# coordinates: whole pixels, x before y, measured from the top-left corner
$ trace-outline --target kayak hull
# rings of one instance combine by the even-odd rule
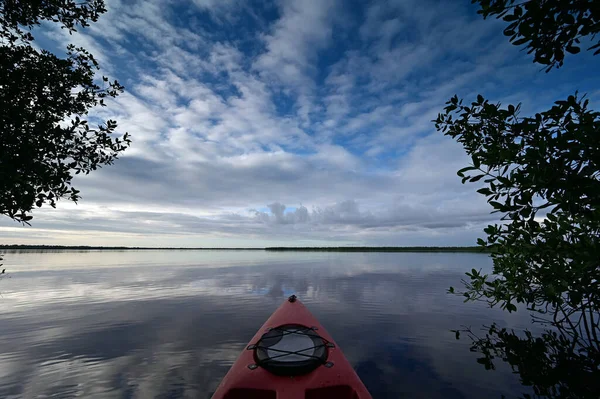
[[[264,324],[251,340],[249,347],[258,342],[265,333],[272,329],[291,324],[312,327],[324,341],[328,343],[327,364],[320,365],[314,370],[305,375],[287,376],[278,376],[257,365],[253,350],[245,349],[223,379],[212,398],[217,399],[322,399],[328,398],[351,399],[370,399],[371,397],[366,388],[340,349],[332,338],[303,304],[298,300],[291,297],[278,308]]]

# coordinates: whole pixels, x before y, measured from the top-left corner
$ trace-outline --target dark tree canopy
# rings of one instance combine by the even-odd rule
[[[40,24],[40,20],[44,20],[59,23],[70,32],[75,32],[78,25],[82,27],[90,26],[88,21],[96,22],[99,16],[106,11],[104,0],[89,0],[85,1],[61,0],[2,0],[0,3],[0,18],[2,25],[3,38],[8,38],[12,37],[21,39],[30,41],[34,39],[29,30],[33,27]]]
[[[0,33],[0,213],[25,223],[33,217],[29,214],[35,206],[40,207],[46,203],[54,207],[58,199],[66,198],[77,202],[80,192],[71,186],[73,175],[92,171],[103,165],[111,164],[130,143],[127,133],[121,138],[112,138],[117,125],[113,120],[91,127],[84,118],[94,106],[104,106],[105,97],[115,97],[124,89],[117,81],[111,82],[104,76],[101,83],[95,81],[95,71],[100,68],[93,56],[84,49],[70,45],[66,48],[66,58],[61,58],[45,50],[38,50],[32,46],[33,36],[29,30],[43,20],[58,23],[72,34],[78,26],[85,27],[106,10],[102,0],[82,1],[63,0],[31,1],[0,0],[0,21],[2,25]]]
[[[544,323],[547,329],[541,336],[511,331],[493,325],[486,328],[485,336],[479,337],[469,327],[455,332],[466,331],[473,342],[472,350],[483,355],[477,362],[492,370],[496,358],[506,361],[520,376],[522,384],[532,386],[535,397],[569,398],[600,398],[600,113],[589,109],[589,100],[576,93],[555,102],[550,109],[531,116],[521,116],[520,104],[503,106],[489,101],[480,95],[471,103],[453,96],[435,121],[437,129],[461,143],[473,163],[457,172],[462,181],[483,184],[477,191],[487,197],[488,202],[502,217],[502,222],[485,228],[486,237],[477,243],[490,251],[493,262],[493,276],[485,275],[475,269],[468,273],[461,292],[450,291],[464,296],[466,301],[483,301],[510,311],[529,310],[534,321]],[[504,32],[516,46],[526,44],[535,62],[546,66],[547,72],[563,64],[565,51],[574,54],[580,51],[578,44],[584,40],[595,40],[600,28],[600,1],[584,0],[536,0],[520,2],[513,0],[472,0],[481,5],[480,13],[485,17],[494,15],[510,23]],[[600,54],[600,41],[588,48]]]
[[[472,3],[479,3],[481,9],[477,12],[485,18],[489,16],[495,16],[509,23],[503,32],[515,46],[525,45],[529,53],[534,53],[534,62],[547,66],[546,71],[550,71],[554,67],[562,66],[566,52],[576,54],[580,52],[581,39],[587,36],[594,42],[587,50],[593,50],[595,55],[600,53],[600,39],[596,41],[596,36],[600,31],[600,1],[593,0],[472,0]]]
[[[523,303],[533,310],[545,312],[563,307],[578,309],[585,305],[598,313],[600,306],[600,113],[587,110],[588,101],[570,95],[566,101],[557,101],[554,107],[533,117],[519,117],[519,106],[510,105],[505,108],[479,97],[477,101],[466,105],[456,97],[452,98],[436,122],[438,128],[461,143],[472,158],[473,165],[462,169],[457,173],[466,181],[475,182],[483,180],[488,186],[478,190],[507,222],[486,228],[487,240],[479,240],[480,244],[491,248],[494,261],[494,273],[504,277],[491,280],[475,271],[470,274],[472,280],[465,295],[469,299],[487,298],[492,305],[499,304],[509,311],[517,309],[514,303]]]

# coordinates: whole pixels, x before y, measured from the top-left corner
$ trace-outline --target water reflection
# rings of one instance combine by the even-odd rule
[[[478,325],[500,320],[502,326],[520,328],[530,323],[526,315],[490,311],[476,304],[463,304],[460,299],[445,294],[446,289],[460,280],[464,271],[475,267],[491,268],[490,260],[482,254],[324,253],[207,252],[99,252],[8,253],[5,262],[13,278],[2,282],[3,305],[0,311],[0,397],[73,396],[134,398],[163,397],[209,397],[239,353],[263,322],[288,294],[295,293],[304,301],[337,341],[375,398],[480,398],[520,392],[518,382],[508,369],[488,374],[475,363],[476,355],[468,352],[468,342],[456,341],[449,330],[461,324]]]

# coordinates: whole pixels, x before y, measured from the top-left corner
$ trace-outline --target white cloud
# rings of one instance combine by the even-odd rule
[[[317,56],[317,52],[327,46],[331,39],[332,31],[332,21],[336,4],[334,0],[316,1],[285,1],[281,6],[282,17],[275,23],[271,33],[264,36],[265,45],[267,51],[256,60],[255,67],[262,73],[264,78],[269,79],[272,75],[283,83],[297,87],[313,81],[306,76],[310,72],[316,72],[313,63]]]
[[[229,7],[233,6],[236,2],[235,0],[194,0],[194,2],[198,7],[206,9],[211,9],[219,7]]]
[[[315,87],[314,78],[318,71],[315,65],[319,51],[323,51],[331,43],[334,21],[338,5],[336,0],[310,1],[312,0],[292,1],[281,1],[280,7],[282,16],[273,26],[270,33],[262,36],[267,50],[254,61],[254,68],[259,72],[262,79],[270,84],[281,85],[284,92],[289,91],[291,95],[296,96],[297,114],[305,124],[310,123],[311,113],[319,111],[313,100]]]

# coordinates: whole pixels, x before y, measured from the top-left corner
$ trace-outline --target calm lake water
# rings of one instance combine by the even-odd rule
[[[223,376],[256,331],[287,296],[295,292],[332,335],[375,398],[474,398],[513,397],[523,390],[516,376],[505,366],[489,372],[476,362],[477,354],[470,352],[468,339],[457,340],[449,330],[465,325],[476,327],[494,322],[515,328],[529,327],[529,317],[524,313],[509,314],[477,304],[464,304],[460,298],[445,294],[450,285],[459,286],[464,272],[473,268],[491,269],[491,260],[484,254],[408,253],[279,253],[256,251],[77,251],[6,252],[4,262],[8,275],[0,281],[0,398],[73,397],[115,398],[209,398]]]

